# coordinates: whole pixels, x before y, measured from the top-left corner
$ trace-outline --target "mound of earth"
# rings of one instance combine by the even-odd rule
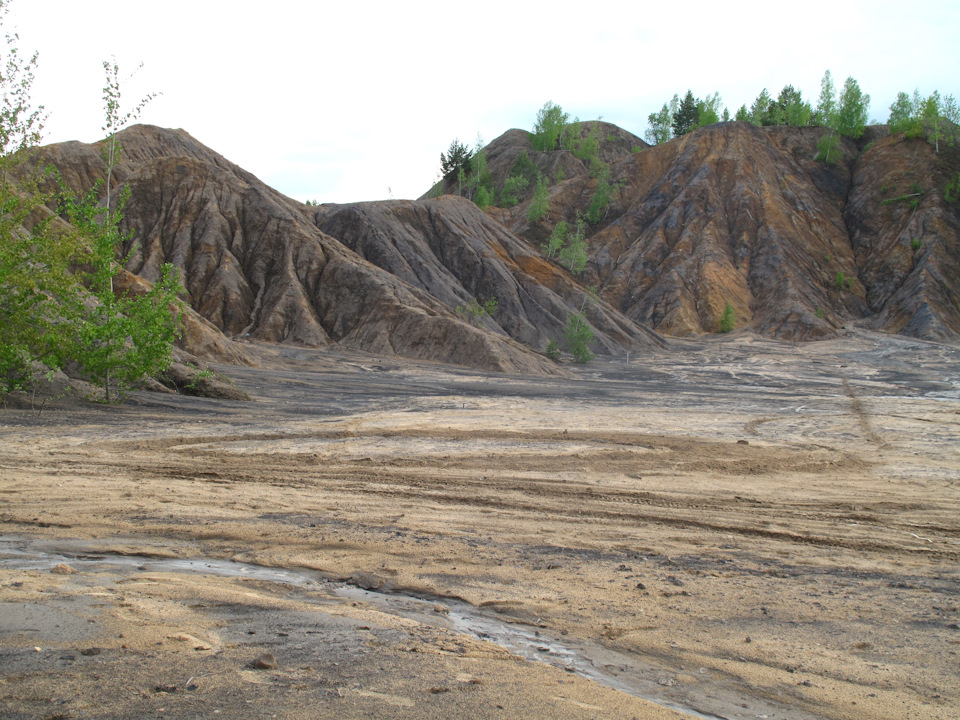
[[[553,362],[506,336],[470,324],[443,302],[366,261],[315,226],[303,212],[304,206],[278,193],[182,131],[135,125],[118,135],[124,151],[113,181],[130,189],[122,229],[131,234],[127,269],[149,282],[158,278],[161,264],[169,262],[180,269],[191,307],[218,331],[227,336],[321,347],[332,344],[382,355],[395,355],[500,371],[543,374],[561,373]],[[46,147],[46,158],[56,166],[68,187],[85,192],[104,179],[105,167],[98,146],[72,142]],[[195,323],[188,337],[203,336],[196,344],[186,344],[191,351],[212,341]]]
[[[873,128],[869,137],[881,138],[870,144],[842,139],[839,156],[831,165],[816,159],[823,128],[762,127],[737,122],[711,125],[659,146],[633,145],[637,152],[616,154],[626,143],[600,144],[610,171],[611,201],[599,223],[588,227],[591,258],[583,284],[597,284],[604,299],[634,321],[673,336],[717,332],[720,317],[728,303],[735,310],[736,324],[766,335],[795,341],[828,337],[851,322],[863,321],[878,329],[938,340],[960,340],[960,211],[944,199],[944,190],[960,170],[959,152],[953,148],[934,149],[922,140],[886,137],[883,128]],[[537,153],[530,150],[529,133],[513,130],[489,145],[488,157],[498,183],[510,161],[495,161],[508,149],[514,159],[523,147],[551,181],[549,217],[540,224],[528,221],[529,198],[512,208],[492,208],[487,213],[536,249],[560,220],[570,222],[586,211],[602,180],[568,151]]]
[[[595,349],[608,353],[621,352],[623,348],[647,348],[663,345],[656,334],[628,320],[610,306],[590,299],[585,290],[566,273],[536,252],[465,198],[448,195],[439,198],[417,201],[387,201],[341,205],[321,205],[312,215],[321,231],[334,237],[361,256],[409,284],[423,290],[451,308],[465,308],[472,299],[481,304],[495,299],[496,308],[491,315],[477,318],[477,322],[533,348],[544,349],[551,338],[560,338],[569,315],[583,308],[595,332]]]

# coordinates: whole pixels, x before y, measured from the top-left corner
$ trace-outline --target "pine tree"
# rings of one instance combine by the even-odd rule
[[[689,132],[696,127],[699,118],[698,101],[689,89],[680,104],[678,109],[674,116],[672,127],[673,131],[675,137],[679,137]]]
[[[457,138],[452,141],[448,149],[447,153],[441,153],[441,173],[445,177],[457,172],[462,168],[468,167],[472,156],[472,151]]]

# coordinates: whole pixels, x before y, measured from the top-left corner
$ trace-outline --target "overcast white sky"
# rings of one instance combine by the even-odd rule
[[[699,97],[718,90],[732,113],[743,103],[750,104],[765,86],[775,96],[784,85],[793,84],[815,103],[824,71],[830,68],[839,87],[851,75],[872,98],[871,117],[884,122],[898,90],[960,94],[960,3],[934,1],[912,6],[902,0],[774,2],[539,2],[487,0],[479,2],[320,2],[221,0],[12,0],[4,30],[19,32],[21,52],[40,51],[34,98],[50,112],[45,141],[94,141],[102,137],[102,61],[115,55],[124,76],[143,61],[144,67],[122,90],[130,105],[151,90],[163,93],[144,110],[140,121],[184,130],[279,190],[297,199],[333,202],[418,197],[438,176],[440,155],[455,137],[473,145],[479,133],[487,143],[511,127],[531,129],[538,109],[549,99],[583,120],[602,117],[642,137],[650,115],[674,94],[691,89]]]

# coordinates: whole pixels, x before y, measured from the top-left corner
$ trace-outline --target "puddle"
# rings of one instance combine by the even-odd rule
[[[712,714],[705,709],[692,708],[663,692],[675,685],[668,670],[645,664],[635,656],[610,650],[598,643],[564,638],[545,628],[497,618],[463,601],[441,597],[418,597],[402,593],[370,590],[333,580],[316,571],[273,568],[233,561],[212,559],[172,559],[84,551],[82,543],[56,545],[45,541],[0,535],[0,567],[15,570],[48,570],[60,563],[66,563],[78,570],[96,571],[106,568],[132,573],[145,571],[191,573],[262,580],[281,584],[302,591],[299,601],[316,602],[317,598],[308,592],[317,590],[341,599],[365,603],[383,612],[462,633],[493,643],[527,660],[545,663],[626,693],[694,717],[712,720],[727,720],[726,716]],[[755,717],[783,717],[784,708],[754,697],[742,697],[731,691],[719,693],[725,708],[733,701],[743,708],[748,700]],[[792,710],[787,715],[793,718],[815,720],[815,716]],[[437,602],[449,608],[449,613],[436,613]],[[683,695],[682,688],[676,688],[674,695]],[[710,688],[714,698],[719,688]]]

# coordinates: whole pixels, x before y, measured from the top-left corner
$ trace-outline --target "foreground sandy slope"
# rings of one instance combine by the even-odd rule
[[[26,410],[0,410],[0,705],[3,717],[162,717],[656,718],[676,715],[637,696],[725,718],[956,718],[960,709],[957,668],[960,645],[960,348],[884,336],[857,333],[834,341],[794,347],[745,335],[679,344],[655,358],[625,358],[588,364],[580,381],[476,374],[306,350],[261,348],[263,368],[229,370],[254,404],[138,394],[120,409],[68,403],[37,416]],[[285,574],[211,563],[215,558],[296,572]],[[526,636],[528,663],[503,646]],[[274,655],[277,667],[249,666],[262,652]],[[206,560],[199,568],[161,558]],[[79,572],[51,573],[61,560]]]

